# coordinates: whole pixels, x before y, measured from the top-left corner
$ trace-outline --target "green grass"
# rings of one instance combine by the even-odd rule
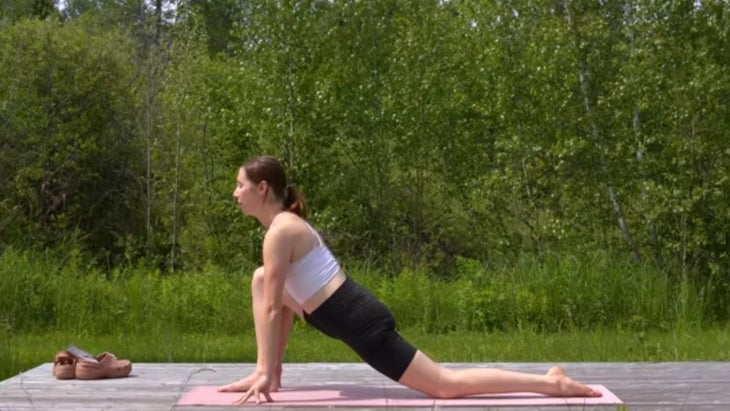
[[[677,278],[650,265],[636,265],[604,254],[577,256],[526,257],[510,267],[492,267],[473,260],[459,260],[459,275],[446,279],[418,269],[388,273],[366,266],[347,265],[349,273],[389,306],[408,340],[439,361],[491,362],[508,361],[551,362],[574,361],[669,361],[730,359],[727,331],[727,284],[695,281],[690,277]],[[109,274],[87,266],[73,255],[61,261],[51,255],[7,250],[0,257],[0,379],[52,360],[55,353],[73,342],[91,352],[110,351],[138,362],[252,362],[256,356],[249,294],[250,270],[232,273],[212,266],[199,272],[163,274],[144,267],[119,269]],[[320,336],[298,321],[286,361],[301,362],[324,361],[358,361],[354,354],[339,343]]]
[[[371,290],[390,307],[401,326],[430,333],[508,331],[527,329],[550,333],[568,330],[618,329],[669,331],[675,329],[706,327],[725,323],[728,309],[721,297],[727,291],[715,284],[702,283],[688,278],[674,278],[651,266],[636,265],[604,255],[582,256],[557,256],[538,260],[527,257],[512,267],[489,267],[472,260],[460,260],[459,276],[444,279],[422,270],[405,270],[392,274],[367,267],[348,266],[348,273]],[[0,330],[14,334],[46,333],[56,330],[82,330],[91,335],[120,334],[204,334],[224,335],[252,326],[249,289],[250,273],[230,273],[213,266],[199,272],[163,274],[147,268],[127,268],[108,273],[85,267],[75,260],[60,262],[46,256],[8,251],[0,255]]]
[[[564,362],[679,361],[730,361],[730,335],[726,328],[700,329],[670,332],[593,331],[589,332],[580,331],[546,334],[521,331],[506,333],[466,333],[432,334],[414,330],[406,330],[401,333],[420,349],[439,362],[535,362],[558,363]],[[255,362],[255,339],[252,331],[240,335],[164,334],[86,336],[71,332],[57,332],[6,336],[0,343],[0,381],[45,362],[51,362],[55,352],[73,343],[91,352],[109,351],[137,362]],[[359,362],[359,360],[343,343],[327,338],[299,322],[295,327],[286,355],[286,362]]]

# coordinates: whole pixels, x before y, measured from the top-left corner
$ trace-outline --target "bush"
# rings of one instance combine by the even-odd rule
[[[446,280],[424,270],[409,269],[392,276],[366,267],[354,267],[350,272],[353,278],[369,288],[391,308],[401,328],[417,329],[429,333],[446,333],[454,331],[483,332],[522,329],[548,332],[569,329],[585,329],[616,328],[642,330],[706,325],[715,320],[705,307],[715,305],[706,289],[688,279],[672,282],[658,270],[599,255],[576,257],[552,257],[540,260],[525,257],[514,267],[490,268],[471,260],[459,260],[460,272],[456,277]],[[143,268],[116,271],[108,276],[94,268],[83,268],[72,258],[60,261],[43,253],[30,254],[7,249],[0,257],[0,326],[7,332],[39,332],[57,329],[71,330],[83,334],[148,333],[200,333],[235,334],[253,327],[249,291],[250,275],[230,274],[213,267],[193,272],[166,274]]]

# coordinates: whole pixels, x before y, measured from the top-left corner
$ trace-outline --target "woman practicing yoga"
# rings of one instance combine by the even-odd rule
[[[568,377],[559,366],[553,367],[544,375],[483,368],[467,369],[449,369],[438,364],[403,339],[395,330],[395,321],[388,308],[371,293],[347,276],[313,227],[307,222],[303,198],[288,184],[283,166],[274,157],[260,156],[247,161],[239,169],[233,195],[243,213],[256,218],[267,230],[263,242],[263,266],[254,271],[251,290],[257,347],[257,366],[252,374],[238,381],[218,388],[222,392],[246,392],[236,403],[242,404],[254,396],[258,405],[262,393],[267,401],[272,401],[270,394],[281,387],[282,359],[295,314],[320,331],[347,344],[369,365],[396,382],[436,398],[449,398],[488,393],[533,392],[556,396],[572,396],[595,397],[601,393]]]

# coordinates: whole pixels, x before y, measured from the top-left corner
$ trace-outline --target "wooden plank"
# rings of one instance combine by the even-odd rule
[[[50,363],[46,363],[0,383],[0,411],[47,410],[71,411],[104,410],[138,410],[221,411],[221,407],[176,407],[177,400],[192,387],[202,385],[220,385],[237,380],[254,370],[252,364],[142,363],[134,364],[132,375],[124,379],[84,381],[75,380],[59,381],[52,377]],[[730,410],[730,362],[668,362],[664,363],[572,363],[562,364],[566,371],[577,379],[587,383],[603,384],[620,397],[630,411]],[[366,365],[358,363],[308,363],[284,365],[284,386],[327,384],[381,384],[390,382]],[[544,373],[551,364],[537,363],[513,363],[467,364],[444,364],[456,368],[479,367],[492,367],[527,372]],[[617,406],[575,407],[543,407],[538,409],[554,411],[563,410],[593,410],[597,411],[616,410]],[[272,403],[258,408],[276,410],[284,408]],[[449,411],[471,410],[476,408],[448,408]],[[413,411],[418,408],[406,408]]]

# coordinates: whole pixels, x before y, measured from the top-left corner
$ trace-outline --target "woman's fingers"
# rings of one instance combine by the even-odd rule
[[[250,389],[246,394],[242,395],[239,399],[233,402],[233,404],[240,405],[245,404],[251,396],[253,393]]]
[[[246,393],[246,394],[242,396],[237,400],[233,403],[237,405],[242,405],[246,403],[250,398],[255,397],[257,406],[261,403],[260,394],[263,393],[265,398],[267,402],[272,402],[274,401],[269,392],[267,386],[264,390],[260,390],[259,384],[254,384]]]

